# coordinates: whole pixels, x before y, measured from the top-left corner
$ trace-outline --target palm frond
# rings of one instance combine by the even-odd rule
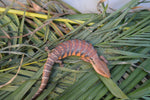
[[[51,100],[53,99],[66,100],[96,100],[105,99],[107,100],[120,98],[118,99],[147,99],[150,93],[149,87],[150,79],[149,81],[150,66],[149,68],[150,56],[150,16],[148,16],[150,12],[146,10],[137,12],[129,12],[130,8],[135,7],[139,0],[133,0],[119,10],[111,14],[99,15],[83,15],[81,16],[89,16],[87,17],[79,18],[81,15],[68,15],[57,19],[51,19],[52,23],[45,26],[33,34],[27,35],[26,37],[22,37],[22,36],[31,32],[43,25],[45,21],[34,17],[26,18],[23,15],[21,19],[15,14],[4,14],[2,19],[0,19],[0,39],[1,37],[0,44],[1,47],[0,52],[0,65],[1,63],[0,72],[0,84],[3,84],[10,80],[16,73],[21,60],[21,55],[25,55],[20,71],[16,78],[13,82],[6,86],[0,89],[0,99],[12,100],[12,98],[16,100],[24,99],[29,100],[35,93],[39,87],[41,82],[41,77],[44,64],[46,60],[47,54],[44,49],[47,45],[51,50],[59,43],[66,40],[71,39],[78,39],[85,40],[93,44],[97,50],[99,55],[104,55],[108,59],[109,63],[108,65],[111,72],[111,79],[107,79],[99,75],[95,72],[90,64],[80,60],[78,57],[69,57],[63,60],[65,67],[61,69],[58,64],[54,64],[51,76],[47,87],[37,99],[38,100],[44,99],[46,97]],[[86,22],[82,24],[78,24],[70,23],[72,21],[77,23],[79,22],[72,19],[82,20]],[[71,21],[63,21],[59,19],[67,20]]]

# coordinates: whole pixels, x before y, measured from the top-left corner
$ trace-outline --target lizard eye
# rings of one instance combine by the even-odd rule
[[[95,63],[91,57],[90,60],[94,65]]]

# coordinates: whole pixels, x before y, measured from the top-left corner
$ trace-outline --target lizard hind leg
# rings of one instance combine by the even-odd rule
[[[49,53],[50,53],[50,49],[49,51],[48,47],[45,47],[45,51]]]
[[[64,67],[64,65],[63,65],[61,60],[57,60],[54,62],[59,63],[60,67]]]
[[[50,56],[50,52],[52,52],[47,48],[49,47],[45,47],[45,50],[48,54],[48,58]]]

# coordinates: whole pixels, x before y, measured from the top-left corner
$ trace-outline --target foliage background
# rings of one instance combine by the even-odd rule
[[[45,47],[48,46],[50,50],[54,48],[59,43],[66,40],[73,39],[79,39],[89,41],[87,42],[92,43],[97,50],[99,55],[104,55],[109,62],[108,66],[110,70],[111,74],[111,79],[105,78],[99,75],[95,72],[90,64],[85,62],[81,60],[77,57],[69,57],[63,60],[65,67],[60,68],[58,64],[54,64],[52,73],[49,80],[47,87],[43,92],[37,99],[40,100],[46,98],[50,100],[56,99],[61,100],[98,100],[103,99],[107,100],[114,99],[149,99],[150,93],[150,82],[149,78],[150,66],[150,18],[150,11],[146,10],[135,12],[129,12],[130,9],[137,5],[139,0],[133,0],[120,9],[111,14],[107,14],[106,11],[99,15],[95,14],[80,14],[73,10],[72,9],[73,13],[78,13],[74,15],[64,15],[64,14],[69,14],[67,9],[63,8],[60,2],[59,3],[53,2],[50,7],[47,8],[48,11],[53,12],[57,12],[57,14],[51,13],[46,14],[42,12],[44,17],[44,14],[48,16],[47,19],[41,19],[37,17],[34,17],[23,14],[22,16],[15,14],[7,13],[7,11],[1,13],[0,26],[0,85],[4,84],[14,77],[16,75],[15,79],[5,86],[0,89],[0,100],[8,100],[12,99],[17,100],[23,99],[28,100],[33,96],[39,87],[41,82],[41,77],[44,64],[46,60],[47,54],[44,50]],[[9,6],[8,8],[5,10],[9,10]],[[104,9],[108,9],[105,6]],[[18,69],[21,67],[19,71]]]

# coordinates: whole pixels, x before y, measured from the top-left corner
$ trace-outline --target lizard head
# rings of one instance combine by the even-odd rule
[[[95,71],[99,74],[107,78],[110,78],[110,73],[108,68],[106,62],[102,60],[98,57],[93,57],[90,62],[91,62],[92,66],[93,66]]]

